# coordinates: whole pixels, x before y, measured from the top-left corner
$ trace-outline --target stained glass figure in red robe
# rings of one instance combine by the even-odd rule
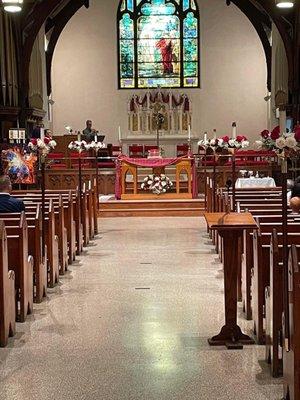
[[[172,62],[173,56],[173,47],[172,42],[171,40],[167,41],[167,40],[163,38],[161,39],[160,39],[156,45],[156,48],[160,49],[161,54],[163,63],[164,74],[172,74],[173,72],[173,66]]]

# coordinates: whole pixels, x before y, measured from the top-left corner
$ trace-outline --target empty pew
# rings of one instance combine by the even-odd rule
[[[279,244],[279,240],[276,229],[273,229],[272,234],[270,252],[270,285],[265,289],[266,317],[266,360],[271,366],[272,376],[277,377],[282,375],[282,335],[283,337],[282,326],[283,300],[284,283],[283,285],[283,246]],[[299,255],[300,250],[299,245],[296,248]]]
[[[289,278],[288,294],[289,302],[289,324],[288,328],[289,332],[289,337],[283,337],[284,348],[283,349],[283,365],[284,387],[284,400],[300,400],[300,394],[300,328],[300,270],[299,259],[296,247],[293,245],[290,251],[288,268]],[[285,332],[285,328],[284,324],[287,319],[284,314],[283,321],[283,332]]]
[[[35,214],[33,212],[31,215],[27,213],[26,218],[27,222],[28,234],[28,250],[29,254],[33,257],[34,263],[34,302],[40,303],[46,295],[47,291],[47,262],[46,257],[43,257],[42,244],[42,223],[40,207],[37,206]],[[15,213],[13,214],[0,214],[0,219],[12,226],[18,226],[20,221],[20,213]]]
[[[79,199],[77,191],[73,190],[60,190],[54,191],[50,190],[46,190],[45,194],[47,199],[51,199],[55,201],[60,194],[63,199],[65,214],[64,212],[67,228],[71,224],[73,225],[73,229],[67,229],[68,240],[69,246],[69,262],[70,264],[75,257],[75,254],[79,255],[82,251],[83,245],[83,228],[81,220],[81,214],[79,204]],[[30,197],[34,197],[40,200],[42,195],[40,190],[31,190],[26,192],[22,191],[17,191],[13,192],[14,196],[23,198],[23,196]],[[75,230],[75,238],[74,235],[74,228]]]
[[[270,253],[271,233],[270,231],[264,232],[261,225],[259,225],[259,229],[253,233],[253,262],[252,287],[252,314],[254,325],[254,332],[260,345],[265,343],[264,327],[265,303],[265,288],[269,286],[270,274]],[[300,224],[288,225],[288,239],[290,243],[300,244]],[[281,245],[282,237],[281,231],[278,235],[278,239]],[[280,229],[278,224],[277,229],[278,231]],[[269,227],[265,230],[271,229]]]
[[[253,234],[249,231],[244,232],[243,243],[242,268],[242,296],[243,310],[245,314],[247,320],[252,320],[251,297],[251,284],[253,265]],[[259,221],[259,224],[269,223],[274,224],[282,224],[282,209],[280,213],[281,214],[265,215],[258,211],[252,215]],[[288,219],[289,223],[296,222],[300,223],[300,216],[290,215],[289,214]]]
[[[0,221],[0,346],[3,347],[7,345],[9,336],[14,336],[16,327],[15,320],[16,322],[15,294],[15,275],[13,271],[9,270],[8,263],[8,258],[7,241],[5,227],[3,221]]]
[[[32,256],[29,256],[28,249],[28,232],[26,219],[24,211],[22,212],[20,217],[19,226],[10,226],[9,220],[4,221],[7,234],[8,254],[8,262],[10,267],[15,273],[16,310],[20,322],[24,322],[27,315],[32,313],[33,309],[33,260]]]
[[[67,269],[68,265],[68,250],[67,231],[64,224],[64,210],[62,206],[61,199],[57,201],[53,201],[52,204],[54,212],[55,224],[55,233],[58,238],[59,258],[60,274],[64,274]],[[25,201],[26,211],[32,211],[36,208],[37,204],[30,201]],[[46,200],[45,205],[45,212],[48,213],[49,211],[49,201]]]

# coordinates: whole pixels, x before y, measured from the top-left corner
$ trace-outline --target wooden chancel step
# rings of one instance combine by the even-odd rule
[[[112,217],[137,217],[141,216],[145,217],[168,216],[201,216],[204,212],[204,201],[201,199],[165,200],[111,200],[104,202],[100,202],[99,218]]]

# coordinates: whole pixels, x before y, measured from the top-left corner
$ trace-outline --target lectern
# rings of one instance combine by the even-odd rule
[[[240,328],[237,324],[237,289],[238,267],[238,260],[240,256],[241,247],[240,244],[245,230],[252,230],[257,229],[257,225],[253,217],[250,213],[205,213],[204,215],[209,229],[216,230],[223,239],[224,265],[224,284],[225,288],[224,292],[225,298],[225,324],[222,328],[220,333],[209,340],[209,344],[213,346],[221,346],[225,345],[228,349],[242,349],[244,344],[254,344],[254,340],[247,335],[243,334]]]

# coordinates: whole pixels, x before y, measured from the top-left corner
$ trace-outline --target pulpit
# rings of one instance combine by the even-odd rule
[[[225,311],[225,324],[222,328],[220,333],[208,340],[211,346],[221,346],[225,345],[228,349],[238,349],[243,348],[243,344],[254,344],[254,340],[247,335],[243,334],[237,323],[237,290],[238,268],[238,261],[241,255],[241,243],[243,236],[244,230],[253,230],[257,229],[257,225],[253,217],[250,213],[205,213],[204,215],[209,229],[216,230],[223,239],[224,262],[224,279]]]

